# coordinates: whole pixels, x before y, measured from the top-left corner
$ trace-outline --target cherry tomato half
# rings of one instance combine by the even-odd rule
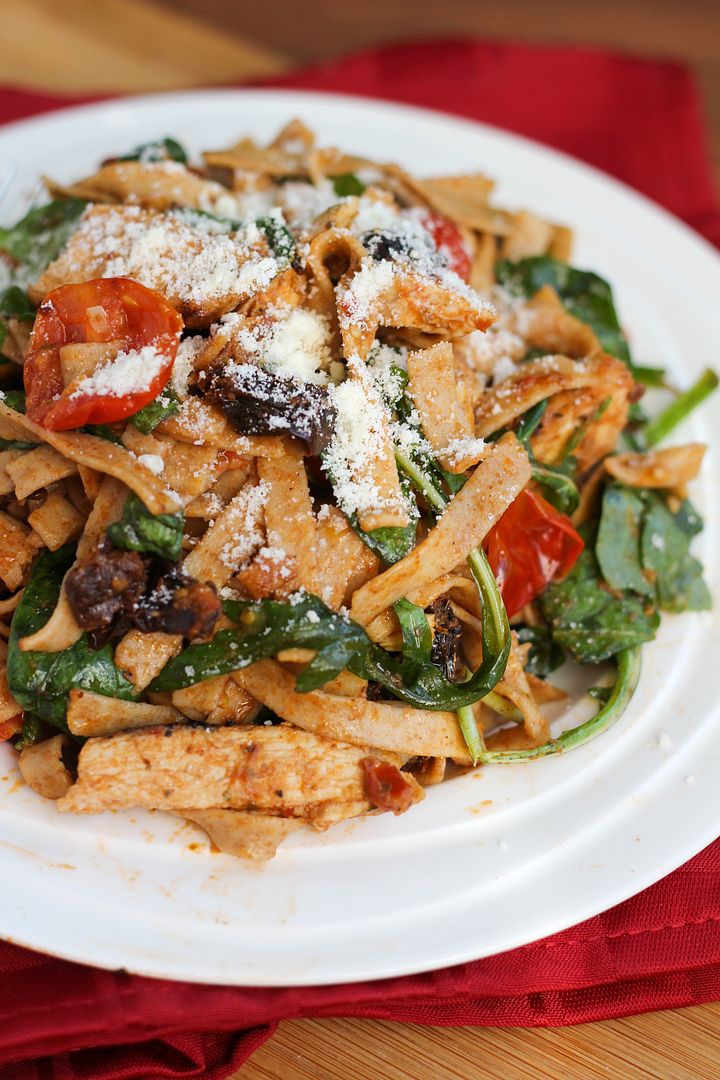
[[[183,325],[181,317],[162,296],[129,278],[106,278],[62,286],[48,293],[38,310],[24,365],[27,415],[33,420],[52,430],[66,430],[90,423],[101,424],[122,420],[135,413],[159,394],[169,379]],[[147,381],[128,380],[126,389],[119,378],[117,387],[103,392],[82,392],[82,379],[65,387],[59,350],[66,344],[101,343],[119,341],[121,351],[140,350],[149,345],[161,359],[161,364],[150,364]]]
[[[436,247],[446,255],[450,269],[465,281],[469,280],[471,268],[471,258],[463,237],[458,227],[448,218],[438,213],[427,211],[422,215],[422,224],[432,237]]]
[[[485,546],[489,562],[498,582],[499,588],[509,616],[513,615],[542,592],[549,582],[561,579],[569,573],[584,547],[584,542],[572,525],[568,517],[557,510],[535,491],[525,489],[517,497],[487,536]]]

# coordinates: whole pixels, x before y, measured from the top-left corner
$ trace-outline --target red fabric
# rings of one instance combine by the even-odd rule
[[[720,841],[661,882],[611,911],[551,938],[499,956],[428,974],[365,984],[295,989],[240,989],[186,985],[102,971],[49,958],[0,942],[0,1000],[7,1002],[10,1021],[0,1027],[0,1080],[159,1080],[172,1077],[218,1080],[229,1075],[270,1035],[277,1019],[305,1016],[357,1016],[446,1025],[561,1025],[720,999]],[[395,47],[357,56],[277,81],[272,85],[341,91],[394,99],[447,110],[521,132],[587,160],[626,181],[675,212],[711,240],[720,244],[720,217],[703,148],[701,120],[691,76],[677,64],[649,62],[585,49],[543,49],[478,42],[452,42]],[[0,120],[15,119],[74,102],[13,90],[0,92]]]

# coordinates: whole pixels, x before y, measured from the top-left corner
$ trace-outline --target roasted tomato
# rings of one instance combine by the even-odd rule
[[[361,761],[365,771],[365,784],[368,801],[374,806],[385,811],[391,811],[397,815],[409,809],[414,800],[414,787],[408,778],[394,765],[369,756]]]
[[[428,211],[422,215],[422,223],[432,237],[436,246],[447,258],[450,269],[465,281],[469,280],[471,268],[471,257],[462,235],[456,224],[446,217],[438,213]]]
[[[568,517],[557,510],[535,491],[526,489],[517,497],[487,536],[485,544],[489,563],[495,575],[509,616],[513,615],[542,592],[549,582],[563,578],[571,570],[584,547],[584,542],[572,525]]]
[[[6,741],[19,733],[23,726],[23,715],[20,713],[0,723],[0,742]]]
[[[163,297],[135,281],[125,278],[106,278],[62,286],[48,293],[38,310],[24,365],[24,379],[27,396],[27,414],[33,420],[52,430],[62,430],[123,420],[153,400],[165,386],[170,376],[182,329],[182,319]],[[65,386],[61,351],[65,345],[113,343],[111,349],[119,352],[118,358],[104,360],[90,376],[76,378]]]

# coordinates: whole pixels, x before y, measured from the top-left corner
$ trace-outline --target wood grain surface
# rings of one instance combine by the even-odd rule
[[[645,54],[682,59],[693,66],[702,88],[709,141],[716,179],[720,188],[720,0],[536,0],[443,0],[345,0],[273,0],[273,5],[236,0],[169,0],[155,4],[137,0],[1,0],[0,81],[66,93],[114,91],[137,92],[225,82],[268,75],[357,48],[403,39],[480,35],[488,37],[610,46]],[[545,1029],[431,1028],[383,1022],[339,1019],[288,1021],[230,1080],[609,1080],[720,1080],[720,1003],[568,1028]]]

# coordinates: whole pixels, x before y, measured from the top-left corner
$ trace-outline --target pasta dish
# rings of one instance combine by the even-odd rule
[[[69,186],[45,179],[50,198],[0,235],[0,738],[12,741],[24,782],[67,814],[141,807],[170,812],[201,827],[217,849],[247,858],[268,859],[288,834],[374,813],[408,811],[430,787],[472,767],[521,762],[571,750],[607,729],[625,710],[639,679],[641,645],[655,637],[661,613],[707,609],[711,599],[691,543],[703,524],[687,493],[703,462],[703,445],[659,445],[718,382],[711,370],[681,393],[660,369],[635,363],[606,280],[571,265],[572,233],[567,227],[492,203],[493,183],[482,174],[418,179],[403,169],[325,147],[296,119],[265,147],[248,138],[193,163],[175,139],[164,138],[102,163],[96,173]],[[570,700],[552,674],[565,663],[584,667],[588,718],[573,728],[561,720]]]

